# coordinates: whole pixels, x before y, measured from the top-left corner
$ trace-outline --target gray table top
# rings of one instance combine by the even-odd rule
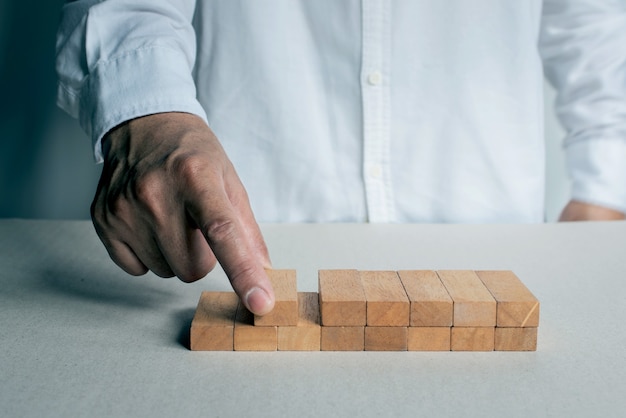
[[[518,225],[263,225],[275,268],[296,268],[300,291],[317,291],[317,270],[327,268],[388,269],[514,269],[542,303],[537,353],[318,352],[304,353],[192,352],[188,350],[189,327],[201,290],[231,290],[223,272],[218,269],[194,285],[150,275],[137,278],[126,275],[112,263],[88,222],[0,220],[0,416],[151,416],[348,416],[565,416],[623,416],[626,406],[626,301],[626,222],[608,223]]]

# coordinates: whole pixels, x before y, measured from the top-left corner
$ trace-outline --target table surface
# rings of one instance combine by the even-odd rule
[[[537,352],[437,353],[411,352],[271,352],[192,352],[188,350],[189,327],[201,290],[231,290],[220,268],[193,285],[149,275],[131,278],[112,264],[89,222],[0,220],[0,416],[73,416],[321,416],[503,416],[622,416],[626,408],[626,331],[622,322],[626,317],[626,222],[528,225],[266,225],[262,227],[276,268],[296,268],[299,291],[317,291],[317,269],[345,268],[370,269],[510,269],[515,271],[542,303]]]

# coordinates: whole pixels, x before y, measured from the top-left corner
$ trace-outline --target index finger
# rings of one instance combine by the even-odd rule
[[[274,306],[274,295],[272,287],[257,249],[258,245],[252,241],[252,237],[247,232],[239,213],[225,195],[219,196],[213,195],[207,199],[200,197],[190,208],[190,215],[199,227],[229,279],[233,288],[247,308],[254,314],[263,315],[271,311]]]

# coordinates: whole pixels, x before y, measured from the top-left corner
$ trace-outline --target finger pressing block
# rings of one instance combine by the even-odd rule
[[[298,311],[298,301],[296,277],[296,270],[265,270],[273,287],[275,295],[275,302],[274,309],[269,313],[263,316],[254,315],[254,325],[259,326],[296,326],[298,323],[299,312]]]

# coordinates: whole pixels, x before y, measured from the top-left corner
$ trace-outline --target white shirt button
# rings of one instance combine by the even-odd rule
[[[379,85],[382,81],[382,74],[378,71],[373,71],[368,75],[367,80],[370,85],[375,86]]]

